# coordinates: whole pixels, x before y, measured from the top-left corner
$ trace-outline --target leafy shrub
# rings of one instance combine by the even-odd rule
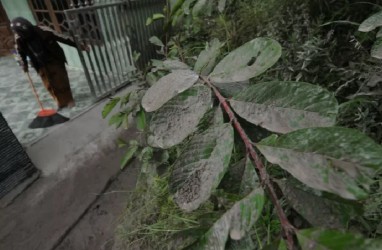
[[[147,144],[139,147],[152,149],[149,159],[157,152],[167,152],[165,192],[157,194],[160,189],[152,181],[145,184],[150,188],[144,194],[159,200],[152,206],[154,219],[135,222],[127,230],[127,242],[143,236],[147,248],[173,241],[178,248],[184,243],[190,249],[250,249],[267,247],[271,249],[297,246],[308,250],[312,244],[328,249],[337,249],[339,243],[345,249],[380,249],[382,242],[358,236],[377,237],[380,233],[380,171],[382,164],[381,134],[381,102],[370,94],[378,88],[379,61],[370,59],[369,50],[373,40],[368,36],[356,32],[357,27],[349,26],[350,21],[334,22],[354,16],[354,22],[363,21],[370,13],[370,9],[355,7],[346,1],[266,1],[228,1],[225,11],[211,9],[200,15],[188,15],[183,7],[172,14],[171,24],[177,33],[169,43],[159,45],[168,59],[163,62],[153,61],[151,72],[147,76],[151,85],[141,89],[133,104],[140,121],[139,128],[146,134]],[[143,173],[156,176],[156,166],[164,161],[145,166]],[[182,6],[189,4],[190,10],[207,1],[177,1]],[[204,221],[205,214],[213,214],[213,220]],[[276,38],[281,44],[270,38],[252,38],[261,35]],[[175,224],[168,212],[178,215]],[[138,226],[142,228],[142,234],[131,229]],[[202,51],[200,46],[205,41],[210,41]],[[178,25],[189,20],[184,29]],[[140,205],[129,210],[133,213]],[[144,213],[136,218],[146,218]],[[189,220],[190,224],[180,223]]]

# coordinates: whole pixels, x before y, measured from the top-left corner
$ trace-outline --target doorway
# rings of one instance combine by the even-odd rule
[[[10,23],[6,13],[0,1],[0,56],[7,56],[11,54],[13,49],[14,49],[14,37],[12,32],[10,28]]]

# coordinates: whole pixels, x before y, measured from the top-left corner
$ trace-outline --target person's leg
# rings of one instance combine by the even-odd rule
[[[66,107],[72,108],[75,104],[70,87],[68,75],[64,63],[58,62],[52,62],[41,70],[39,70],[46,74],[40,74],[47,89],[51,94],[56,101],[59,109]],[[45,81],[44,80],[45,77]]]
[[[54,100],[57,103],[58,107],[59,105],[58,101],[54,93],[53,87],[51,86],[50,81],[48,76],[48,72],[46,68],[44,67],[42,68],[40,68],[38,73],[39,73],[40,76],[45,87],[48,91]]]

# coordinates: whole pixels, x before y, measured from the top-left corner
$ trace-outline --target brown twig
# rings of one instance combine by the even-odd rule
[[[252,143],[248,136],[244,130],[241,126],[231,108],[224,97],[221,94],[217,88],[212,84],[208,78],[201,76],[201,80],[205,82],[214,92],[220,103],[222,107],[227,114],[234,127],[238,132],[246,147],[247,152],[251,157],[253,162],[258,170],[261,181],[265,186],[266,190],[267,190],[272,202],[275,207],[287,240],[288,249],[294,249],[294,242],[293,237],[294,227],[290,223],[285,213],[282,208],[280,203],[278,199],[274,188],[269,179],[269,175],[268,175],[264,166],[261,160],[252,145]]]

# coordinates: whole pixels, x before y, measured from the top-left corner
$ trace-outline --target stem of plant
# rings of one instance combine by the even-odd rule
[[[237,132],[238,132],[246,147],[247,152],[250,156],[259,173],[259,176],[266,189],[275,208],[281,223],[284,232],[287,240],[287,245],[290,250],[294,249],[294,242],[293,238],[294,228],[289,221],[285,213],[282,208],[280,203],[278,199],[274,188],[270,181],[269,176],[261,160],[254,149],[251,141],[240,124],[237,120],[235,115],[226,100],[221,94],[217,88],[212,84],[208,78],[201,76],[201,80],[211,88],[218,99],[222,107],[227,114]]]

